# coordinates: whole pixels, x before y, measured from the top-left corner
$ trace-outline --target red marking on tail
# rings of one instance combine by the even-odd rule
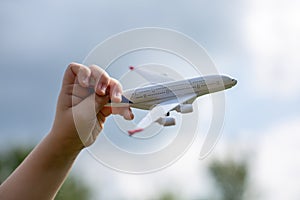
[[[128,132],[129,136],[131,136],[136,133],[140,132],[144,130],[143,128],[139,128],[134,130],[129,130]]]
[[[129,68],[130,70],[134,70],[134,66],[130,66]]]

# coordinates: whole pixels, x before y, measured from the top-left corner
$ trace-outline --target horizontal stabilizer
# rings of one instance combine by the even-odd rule
[[[174,79],[168,76],[166,75],[168,74],[160,74],[156,72],[151,71],[141,67],[137,67],[131,66],[128,68],[132,71],[135,71],[137,73],[146,80],[150,83],[152,84],[156,84],[166,82],[174,81]]]
[[[140,128],[139,129],[131,130],[128,131],[129,136],[131,136],[136,133],[143,131],[145,129]]]

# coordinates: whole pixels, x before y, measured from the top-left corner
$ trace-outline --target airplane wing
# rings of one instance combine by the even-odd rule
[[[146,80],[152,84],[156,84],[158,83],[174,81],[174,79],[170,77],[166,74],[161,74],[145,69],[146,68],[136,67],[130,66],[129,69],[137,73],[141,76]]]
[[[191,94],[187,95],[178,97],[175,99],[168,100],[162,103],[155,106],[138,124],[136,129],[128,131],[128,132],[130,136],[138,132],[142,131],[149,126],[154,122],[160,118],[160,117],[164,117],[166,114],[177,106],[190,100],[196,97],[196,94]]]

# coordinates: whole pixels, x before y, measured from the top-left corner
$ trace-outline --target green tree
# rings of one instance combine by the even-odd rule
[[[159,200],[176,200],[179,198],[176,198],[175,194],[174,194],[170,192],[166,192],[162,194],[159,198]]]
[[[62,186],[55,199],[56,200],[86,200],[90,198],[91,192],[88,186],[81,181],[79,177],[75,177],[77,176],[71,174],[66,180]],[[0,183],[1,183],[17,168],[30,152],[33,148],[19,147],[14,147],[8,151],[2,152],[0,155]]]
[[[91,195],[91,193],[89,189],[86,185],[81,182],[79,178],[74,176],[75,175],[72,175],[67,178],[62,187],[59,191],[55,199],[56,200],[86,200],[90,199]]]
[[[229,160],[222,161],[218,160],[214,160],[210,165],[209,167],[209,171],[217,186],[220,192],[221,198],[221,200],[242,200],[245,198],[245,194],[247,187],[247,182],[248,172],[247,163],[243,161],[235,161],[231,159],[227,159]]]

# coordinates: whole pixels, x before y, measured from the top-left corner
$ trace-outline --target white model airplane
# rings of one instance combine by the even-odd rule
[[[142,131],[153,123],[156,122],[164,126],[170,126],[175,125],[175,118],[170,116],[170,111],[174,110],[181,113],[188,113],[193,112],[193,108],[192,104],[197,97],[207,94],[229,89],[237,84],[237,80],[231,78],[223,75],[212,75],[177,81],[175,81],[169,77],[151,72],[144,69],[141,69],[130,66],[130,70],[135,71],[151,83],[151,85],[146,86],[133,89],[124,90],[121,103],[109,103],[107,106],[117,107],[125,104],[131,107],[146,110],[150,110],[148,114],[137,124],[137,128],[133,130],[129,130],[128,133],[131,137],[134,134]]]

